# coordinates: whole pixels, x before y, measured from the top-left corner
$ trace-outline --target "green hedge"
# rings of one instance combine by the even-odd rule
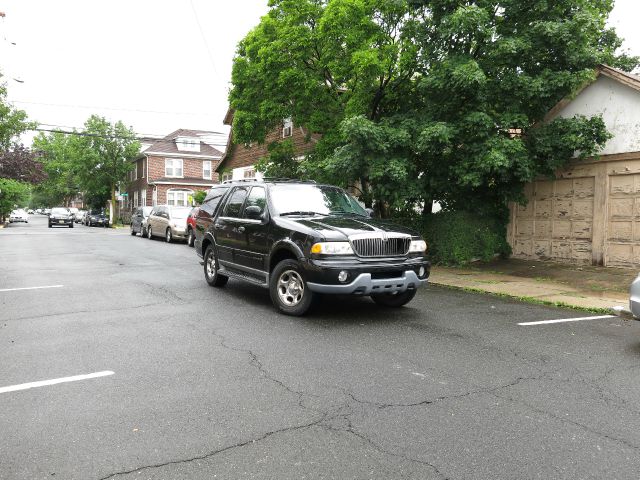
[[[411,227],[421,233],[429,245],[427,253],[433,264],[456,265],[463,265],[477,259],[489,261],[497,254],[505,257],[511,255],[511,249],[506,240],[506,229],[503,223],[497,219],[482,216],[468,212],[440,212],[427,217],[399,218],[393,220]]]

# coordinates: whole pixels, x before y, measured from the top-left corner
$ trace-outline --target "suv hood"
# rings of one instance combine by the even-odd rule
[[[349,236],[356,234],[365,234],[369,232],[390,232],[406,234],[414,236],[419,236],[416,232],[406,227],[390,223],[383,220],[353,215],[327,215],[327,216],[291,218],[292,217],[277,217],[283,227],[287,223],[299,225],[296,229],[300,230],[300,226],[305,227],[316,232],[316,235],[323,237],[327,240],[334,241],[347,240]]]

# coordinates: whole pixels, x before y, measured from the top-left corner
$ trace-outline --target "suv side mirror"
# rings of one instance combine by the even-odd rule
[[[369,217],[373,217],[374,215],[374,210],[370,208],[365,208],[365,211],[368,213]]]
[[[260,219],[262,215],[262,210],[259,206],[255,205],[252,205],[245,208],[245,216],[250,219]]]

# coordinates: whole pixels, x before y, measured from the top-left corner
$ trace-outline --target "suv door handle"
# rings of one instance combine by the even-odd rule
[[[243,226],[239,226],[237,230],[238,230],[239,233],[243,233],[245,231],[245,227]]]

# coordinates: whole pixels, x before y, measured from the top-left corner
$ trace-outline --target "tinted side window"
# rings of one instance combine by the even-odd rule
[[[209,215],[210,216],[214,216],[215,212],[223,197],[229,189],[229,187],[223,187],[219,188],[214,188],[210,191],[202,205],[200,211]]]
[[[241,213],[242,206],[247,195],[248,189],[245,187],[239,187],[234,190],[226,204],[224,212],[224,216],[228,217],[237,218],[241,217]]]
[[[249,195],[245,204],[244,209],[250,206],[259,206],[261,214],[264,213],[266,206],[266,195],[264,187],[253,187]],[[243,217],[245,216],[243,213]]]

